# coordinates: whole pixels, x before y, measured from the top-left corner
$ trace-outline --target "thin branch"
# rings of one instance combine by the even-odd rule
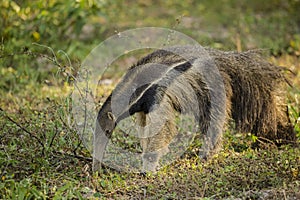
[[[80,138],[79,141],[78,145],[71,151],[75,154],[73,155],[77,155],[76,151],[77,151],[81,144],[82,144],[83,138]],[[65,122],[62,118],[60,114],[59,116],[60,120],[66,128],[68,128],[69,131],[73,131],[72,130]],[[80,137],[80,136],[81,135],[77,136]]]
[[[257,137],[257,141],[261,143],[261,144],[265,144],[265,142],[269,143],[275,147],[276,147],[276,144],[272,141],[266,138],[262,137]]]
[[[50,50],[53,56],[53,58],[50,57],[46,55],[42,54],[40,54],[32,52],[26,52],[30,55],[43,57],[52,62],[61,69],[65,68],[58,62],[58,61],[54,51],[52,48],[45,45],[40,44],[36,43],[32,43],[35,45],[46,48]],[[80,95],[81,99],[84,99],[84,96],[81,90],[78,86],[77,83],[78,81],[76,77],[72,74],[68,72],[65,72],[67,75],[75,80],[74,85],[74,86],[78,91]],[[59,50],[58,53],[60,53],[64,54],[67,58],[70,65],[71,68],[71,62],[69,58],[65,52],[61,50]]]
[[[16,55],[25,55],[29,56],[36,57],[44,58],[51,62],[55,65],[62,71],[66,73],[68,77],[71,77],[74,81],[75,79],[74,85],[77,90],[79,94],[80,99],[84,105],[84,124],[85,124],[83,132],[85,132],[87,120],[87,104],[86,100],[89,93],[88,90],[89,90],[89,86],[87,80],[86,83],[86,88],[83,92],[81,89],[77,84],[78,80],[74,75],[67,71],[65,71],[65,66],[62,65],[58,60],[56,55],[54,51],[51,47],[44,45],[36,43],[31,43],[34,45],[50,50],[51,54],[51,56],[44,54],[30,51],[27,49],[22,52],[13,53],[5,55],[0,55],[0,58],[9,57]],[[23,127],[11,118],[6,114],[5,114],[7,118],[10,121],[15,124],[25,132],[38,141],[44,149],[44,145],[39,138],[35,136],[29,131],[25,128]],[[60,50],[56,53],[62,54],[66,57],[71,68],[71,70],[73,70],[71,61],[67,54],[64,51]],[[78,145],[74,150],[75,155],[77,150],[81,144],[82,140],[81,141]],[[56,132],[55,134],[51,140],[51,146],[57,134]],[[64,124],[65,125],[64,120],[60,119]],[[69,126],[65,126],[67,127],[69,128]]]
[[[62,70],[64,68],[58,61],[54,51],[52,48],[45,45],[40,44],[36,43],[31,43],[34,45],[45,48],[49,49],[51,52],[53,57],[40,53],[32,52],[28,50],[25,50],[21,52],[13,53],[4,55],[0,55],[0,59],[2,58],[15,56],[16,55],[24,55],[37,56],[42,58],[46,58],[49,61],[53,63],[57,66]],[[81,98],[84,99],[84,95],[81,90],[78,86],[76,82],[76,81],[78,82],[77,78],[72,74],[68,72],[64,72],[68,74],[67,75],[75,80],[74,85],[76,89],[77,89],[79,93]],[[65,52],[61,50],[59,50],[58,53],[62,53],[63,54],[67,57],[69,64],[71,64],[71,62],[69,58]],[[71,65],[70,66],[71,68]]]
[[[71,154],[64,152],[54,151],[54,153],[65,156],[78,159],[84,161],[86,161],[91,162],[92,160],[92,158],[88,157],[81,156],[79,155]]]
[[[34,45],[35,45],[46,48],[50,50],[53,56],[53,59],[50,60],[55,63],[57,65],[61,67],[60,63],[57,61],[57,58],[54,51],[51,47],[44,45],[36,43],[31,43]]]
[[[30,137],[35,138],[38,142],[43,148],[44,150],[44,146],[45,147],[43,142],[39,139],[41,138],[39,138],[29,131],[14,120],[9,116],[7,115],[6,111],[4,111],[0,106],[0,111],[2,111],[3,112],[5,117],[11,122],[21,129],[23,131],[27,133]]]
[[[58,128],[56,123],[55,126],[55,133],[51,139],[51,141],[49,147],[52,147],[54,140],[56,137],[58,133]]]
[[[69,65],[71,68],[73,70],[71,61],[67,53],[62,50],[58,50],[58,53],[62,53],[67,59],[69,63]]]

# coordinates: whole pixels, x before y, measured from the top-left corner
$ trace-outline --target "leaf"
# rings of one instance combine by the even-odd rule
[[[32,35],[35,40],[35,41],[39,41],[40,39],[40,34],[37,32],[35,30],[32,34]]]
[[[20,6],[16,3],[13,1],[11,1],[10,4],[13,9],[16,13],[19,13],[20,11]]]

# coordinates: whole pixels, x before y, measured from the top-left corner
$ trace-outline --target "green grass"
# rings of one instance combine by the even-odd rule
[[[158,199],[207,198],[215,199],[226,198],[246,198],[256,199],[262,196],[281,199],[286,198],[299,197],[300,191],[300,149],[289,146],[277,147],[267,144],[257,151],[251,148],[254,141],[251,135],[234,134],[226,131],[223,150],[207,162],[200,160],[194,150],[198,148],[200,144],[196,142],[188,149],[184,156],[168,166],[163,167],[157,174],[148,174],[144,177],[138,174],[119,172],[105,167],[100,173],[92,174],[91,169],[91,155],[81,143],[75,131],[71,128],[72,124],[69,114],[70,105],[69,98],[70,88],[62,76],[58,74],[53,77],[50,84],[46,84],[38,78],[44,76],[35,70],[29,72],[7,69],[1,71],[10,82],[5,84],[14,86],[9,89],[1,89],[1,100],[0,125],[1,129],[0,136],[1,140],[0,145],[0,173],[1,177],[0,192],[2,199],[43,199],[52,198],[56,199],[85,198],[123,198],[127,199],[136,198]],[[290,93],[290,103],[291,119],[295,121],[299,118],[299,92],[293,88]],[[274,63],[291,62],[298,58],[289,56],[273,59]],[[295,123],[298,131],[299,124]],[[298,78],[294,76],[296,84]]]
[[[235,50],[240,46],[241,50],[252,48],[265,48],[270,61],[281,66],[286,66],[297,74],[293,76],[288,74],[294,87],[289,89],[287,97],[290,117],[295,126],[299,145],[300,137],[300,81],[300,64],[299,9],[299,1],[240,1],[229,0],[215,1],[151,1],[124,2],[119,0],[109,1],[97,4],[91,0],[89,4],[79,1],[63,4],[58,0],[29,2],[24,1],[19,11],[12,1],[3,0],[0,4],[2,21],[0,43],[0,199],[144,199],[235,199],[300,199],[300,147],[284,146],[280,148],[265,144],[259,150],[251,148],[255,139],[249,134],[236,134],[226,131],[222,151],[206,162],[198,158],[195,150],[201,145],[199,141],[194,142],[188,149],[183,156],[170,165],[164,167],[155,174],[148,174],[144,176],[138,174],[119,172],[109,168],[104,168],[98,173],[91,173],[91,155],[81,142],[74,128],[74,122],[70,114],[71,104],[72,78],[69,73],[76,74],[81,62],[91,49],[106,38],[117,32],[132,28],[147,26],[159,26],[176,29],[183,32],[197,40],[203,45],[207,45],[217,48]],[[127,62],[138,59],[133,54],[122,58],[105,78],[117,80],[127,67]],[[96,27],[93,33],[87,38],[82,38],[83,25],[90,25]],[[49,49],[38,45],[33,45],[32,41],[54,48],[58,63],[51,62],[53,55]],[[107,96],[114,87],[110,85],[101,88],[100,93]],[[71,59],[71,65],[63,53],[56,51],[63,49]],[[29,7],[36,8],[31,12],[27,12]],[[38,54],[47,55],[49,59]],[[128,143],[129,148],[134,147]]]

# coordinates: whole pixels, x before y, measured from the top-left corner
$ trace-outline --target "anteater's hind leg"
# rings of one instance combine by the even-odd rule
[[[262,112],[253,129],[253,133],[258,136],[261,141],[268,141],[273,143],[279,146],[283,144],[291,144],[296,140],[296,136],[293,125],[290,121],[288,113],[288,109],[283,100],[283,99],[276,95],[280,92],[276,92],[275,94],[271,94],[269,98],[265,100],[265,104],[263,106],[264,112]]]
[[[296,133],[294,129],[294,127],[289,117],[288,108],[286,104],[284,103],[284,99],[280,98],[281,97],[276,97],[277,99],[276,103],[277,115],[277,135],[276,140],[277,144],[281,145],[282,144],[291,144],[295,143],[296,139]]]

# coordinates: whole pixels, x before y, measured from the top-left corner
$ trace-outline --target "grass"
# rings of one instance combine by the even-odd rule
[[[107,198],[114,199],[118,198],[127,199],[137,198],[159,199],[218,199],[227,198],[258,199],[262,197],[266,199],[285,199],[298,198],[300,194],[300,149],[289,146],[283,146],[279,148],[266,144],[264,148],[258,150],[252,149],[253,139],[250,135],[233,134],[229,131],[225,133],[224,147],[222,151],[207,162],[200,160],[195,153],[194,149],[198,148],[199,144],[195,143],[189,148],[183,156],[170,165],[163,168],[156,174],[148,174],[144,176],[139,174],[119,172],[105,167],[100,173],[92,174],[91,169],[91,155],[81,143],[77,134],[72,128],[72,121],[69,116],[70,102],[68,101],[71,90],[63,75],[57,74],[45,84],[43,74],[37,71],[18,71],[8,68],[1,71],[8,78],[11,88],[1,91],[1,98],[0,125],[1,129],[0,156],[0,173],[1,177],[0,190],[0,198],[5,199],[66,199]],[[299,134],[299,92],[294,88],[289,93],[291,118],[295,123]],[[273,63],[289,66],[299,69],[294,63],[298,58],[286,55],[278,58],[270,57]],[[298,75],[293,78],[293,83],[298,84]],[[111,91],[111,86],[107,86]]]
[[[131,28],[147,26],[159,26],[173,28],[183,32],[197,40],[202,44],[217,48],[235,50],[235,49],[266,48],[267,58],[275,64],[288,67],[297,74],[287,73],[294,88],[289,88],[287,97],[290,117],[298,134],[298,145],[300,141],[300,81],[300,60],[299,56],[300,44],[299,29],[296,25],[300,18],[296,7],[300,4],[296,1],[258,1],[236,1],[230,0],[197,2],[192,0],[184,1],[150,1],[124,2],[120,0],[105,2],[101,8],[101,16],[94,15],[92,24],[100,20],[101,31],[90,40],[86,39],[81,40],[72,35],[75,41],[69,40],[69,35],[63,35],[64,31],[57,32],[54,28],[61,17],[68,19],[68,13],[63,12],[61,16],[56,13],[54,19],[44,11],[36,23],[32,17],[22,31],[18,31],[23,22],[26,11],[20,10],[21,22],[13,12],[7,14],[7,24],[13,20],[14,27],[7,26],[0,48],[0,199],[153,199],[300,199],[300,148],[289,146],[276,147],[266,144],[259,149],[252,149],[255,138],[248,134],[236,134],[226,131],[222,151],[206,162],[198,158],[195,150],[201,145],[197,141],[190,146],[183,156],[154,174],[140,175],[141,174],[119,172],[109,168],[104,168],[98,173],[91,173],[91,155],[81,142],[74,128],[74,121],[70,115],[71,103],[72,79],[68,73],[75,73],[90,49],[105,38],[117,32]],[[137,60],[137,56],[131,55],[122,58],[105,77],[115,83],[130,62]],[[53,48],[61,48],[67,52],[71,59],[73,69],[63,53],[57,55],[58,63],[54,63],[42,56],[32,54],[28,52],[46,52],[51,60],[53,56],[49,49],[31,44],[33,41],[48,45]],[[31,30],[32,24],[45,24],[55,22],[49,29],[43,25],[46,33],[45,37],[41,29],[34,30],[41,35],[39,41],[32,40]],[[80,23],[89,22],[88,18],[83,17],[79,6],[74,10],[71,4],[65,10],[62,4],[56,4],[58,11],[79,12]],[[104,85],[99,92],[103,95],[102,102],[113,88],[113,85]],[[17,49],[20,55],[4,56]],[[43,6],[37,0],[36,6]],[[3,1],[6,7],[8,1]],[[68,24],[73,24],[73,19]]]

